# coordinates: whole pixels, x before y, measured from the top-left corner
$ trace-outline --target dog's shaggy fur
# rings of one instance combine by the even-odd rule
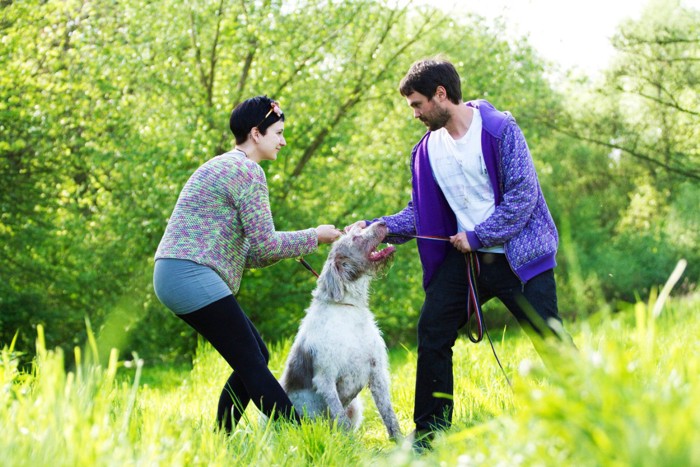
[[[388,231],[383,222],[378,222],[365,229],[355,227],[335,241],[318,280],[311,304],[307,310],[289,354],[281,381],[282,385],[297,409],[302,410],[310,417],[329,416],[345,428],[356,428],[362,420],[362,405],[358,395],[363,388],[368,386],[390,437],[396,440],[400,435],[400,428],[390,400],[388,360],[386,347],[368,305],[370,281],[378,272],[386,268],[394,251],[394,246],[389,246],[380,251],[376,249]]]

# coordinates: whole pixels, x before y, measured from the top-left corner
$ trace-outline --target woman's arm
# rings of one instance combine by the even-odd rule
[[[264,172],[260,169],[259,173],[255,176],[240,205],[240,215],[246,239],[249,244],[248,254],[246,260],[246,267],[263,267],[268,266],[282,259],[296,257],[314,252],[318,246],[318,232],[313,228],[297,231],[289,231],[279,232],[275,230],[272,214],[270,209],[268,189],[264,176]]]

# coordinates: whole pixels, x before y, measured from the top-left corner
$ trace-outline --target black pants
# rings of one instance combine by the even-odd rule
[[[268,367],[269,352],[257,330],[242,310],[232,294],[200,309],[188,314],[178,315],[182,319],[210,342],[215,349],[224,357],[233,370],[220,396],[217,412],[217,422],[219,427],[230,432],[240,419],[251,399],[266,416],[274,418],[281,417],[300,420],[290,400]]]
[[[453,405],[453,382],[452,349],[457,338],[459,328],[465,325],[467,318],[467,296],[468,290],[466,256],[454,248],[448,255],[426,289],[426,295],[418,323],[418,355],[415,396],[414,419],[417,430],[447,429],[451,424]],[[551,335],[560,336],[551,326],[553,320],[560,325],[561,320],[558,314],[555,279],[552,269],[529,280],[524,286],[513,272],[503,254],[478,253],[480,264],[480,273],[477,281],[478,285],[479,299],[482,304],[494,297],[498,297],[515,317],[524,329],[544,337]]]

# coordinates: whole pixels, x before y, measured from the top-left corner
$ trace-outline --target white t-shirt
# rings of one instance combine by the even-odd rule
[[[440,129],[432,132],[428,141],[429,160],[435,178],[457,218],[458,231],[473,231],[475,226],[489,217],[495,209],[495,203],[494,192],[488,174],[483,155],[481,144],[482,120],[478,109],[472,109],[474,113],[471,124],[466,134],[458,140],[453,139],[445,128]],[[504,252],[502,245],[488,248],[482,248],[481,251],[498,252]]]

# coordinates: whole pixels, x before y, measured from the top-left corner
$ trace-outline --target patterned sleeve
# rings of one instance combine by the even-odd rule
[[[275,228],[270,208],[268,188],[263,170],[258,166],[253,174],[251,184],[241,203],[240,214],[246,239],[249,243],[249,248],[246,260],[246,267],[263,267],[268,266],[282,259],[291,258],[314,252],[318,247],[316,230],[312,228],[298,231],[277,232]]]
[[[395,214],[374,219],[370,221],[366,221],[370,224],[381,220],[385,221],[390,233],[400,236],[398,237],[392,237],[391,242],[393,244],[402,244],[412,239],[411,236],[416,234],[414,217],[413,202],[409,201],[408,205],[401,211]],[[408,235],[405,237],[401,237],[401,235]]]
[[[516,123],[512,121],[505,130],[500,146],[503,176],[503,200],[486,220],[475,227],[475,232],[484,246],[490,246],[502,244],[516,235],[524,228],[530,218],[538,200],[539,186],[533,161],[523,133]]]

